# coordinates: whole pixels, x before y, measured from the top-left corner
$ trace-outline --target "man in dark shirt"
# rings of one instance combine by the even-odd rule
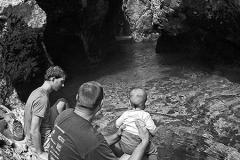
[[[68,109],[62,112],[57,118],[55,122],[55,126],[52,133],[48,158],[50,160],[116,160],[118,159],[110,148],[111,145],[113,145],[120,140],[122,132],[124,126],[121,126],[118,131],[114,134],[110,136],[104,136],[100,133],[94,129],[91,123],[96,113],[101,109],[102,105],[103,95],[104,97],[103,89],[99,83],[92,81],[83,84],[78,90],[77,101],[75,109]],[[148,131],[145,127],[141,127],[137,121],[136,124],[139,130],[139,136],[142,140],[142,141],[130,157],[129,160],[141,160],[149,141],[149,135]]]

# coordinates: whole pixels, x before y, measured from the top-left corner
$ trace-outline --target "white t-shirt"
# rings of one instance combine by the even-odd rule
[[[116,127],[118,128],[123,124],[127,125],[126,126],[125,131],[131,133],[135,135],[138,135],[138,130],[135,124],[135,121],[138,120],[140,121],[140,125],[143,126],[144,126],[148,129],[151,134],[154,134],[156,127],[156,126],[149,113],[144,111],[145,110],[127,110],[129,111],[125,111],[116,121]]]

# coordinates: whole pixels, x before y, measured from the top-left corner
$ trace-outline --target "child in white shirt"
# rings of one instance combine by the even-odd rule
[[[127,154],[131,154],[141,141],[141,140],[138,135],[138,130],[135,124],[136,120],[140,121],[140,125],[145,126],[153,136],[156,131],[156,126],[149,113],[143,110],[146,108],[145,103],[147,100],[147,95],[145,91],[139,88],[135,88],[137,89],[133,89],[130,93],[130,98],[131,110],[126,111],[117,119],[116,123],[116,127],[118,128],[123,124],[127,125],[126,126],[122,134],[121,139],[119,142],[120,147],[123,152]],[[150,141],[148,146],[146,150],[145,151],[149,158],[149,160],[157,160],[158,153],[157,151],[157,147]]]

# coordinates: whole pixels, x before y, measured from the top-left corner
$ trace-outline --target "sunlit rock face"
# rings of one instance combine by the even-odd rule
[[[174,33],[170,33],[176,35],[177,33],[182,32],[183,28],[181,20],[176,18],[175,15],[172,17],[173,13],[175,13],[175,9],[177,10],[180,6],[181,0],[178,1],[174,0],[140,0],[134,1],[136,0],[123,0],[123,4],[122,8],[129,23],[132,31],[132,35],[135,41],[140,42],[138,41],[151,40],[157,40],[160,35],[161,31],[162,30],[166,30]],[[185,15],[181,15],[181,19],[185,19]]]
[[[158,39],[158,44],[156,48],[156,52],[169,52],[168,48],[175,50],[182,51],[186,53],[201,54],[206,54],[212,56],[217,55],[222,59],[228,59],[229,63],[232,63],[231,59],[238,56],[240,41],[240,6],[239,1],[235,1],[229,0],[225,1],[221,0],[215,1],[207,1],[197,0],[195,1],[187,0],[123,0],[123,11],[131,26],[132,34],[136,41],[142,41],[151,37],[154,33],[158,33],[162,36]],[[230,48],[230,52],[222,47],[225,45],[225,48]],[[231,54],[227,53],[231,52]]]
[[[13,88],[9,86],[13,85],[17,92],[20,98],[25,101],[30,91],[41,83],[42,79],[38,78],[43,74],[50,63],[50,58],[44,49],[44,43],[42,42],[43,34],[44,29],[46,24],[46,15],[44,11],[37,5],[35,1],[11,0],[2,0],[0,3],[0,57],[0,69],[1,79],[5,79],[6,83],[7,90],[6,94],[1,95],[4,101],[10,93],[11,94]]]
[[[183,8],[183,1],[181,0],[136,0],[138,1],[132,0],[123,0],[123,6],[122,8],[124,12],[126,17],[130,23],[133,36],[136,41],[141,41],[148,38],[151,38],[151,36],[155,35],[154,37],[158,38],[162,30],[163,30],[169,33],[168,34],[172,35],[176,35],[180,33],[182,33],[188,30],[190,28],[182,23],[186,19],[186,15],[182,13],[181,9]]]
[[[152,1],[152,2],[147,0],[143,1],[139,0],[135,1],[136,0],[124,0],[123,3],[122,8],[129,23],[132,31],[132,35],[135,41],[139,42],[142,41],[151,39],[155,40],[157,39],[159,35],[154,27],[154,17],[158,16],[156,12],[153,12],[157,9],[158,9],[160,1]]]

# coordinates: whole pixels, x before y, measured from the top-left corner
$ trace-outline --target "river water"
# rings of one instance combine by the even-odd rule
[[[178,54],[162,55],[155,53],[155,43],[134,43],[127,41],[121,44],[117,50],[118,53],[106,60],[96,68],[85,71],[86,72],[80,71],[79,73],[75,70],[73,76],[71,72],[70,78],[67,78],[65,87],[60,91],[60,95],[64,94],[66,96],[74,103],[75,99],[75,95],[77,92],[76,87],[87,81],[94,80],[101,82],[102,85],[119,87],[123,89],[134,87],[143,87],[155,80],[167,79],[173,77],[184,77],[182,71],[186,72],[190,72],[194,74],[203,74],[207,73],[212,72],[211,68],[207,65],[205,66],[196,59],[187,55]],[[56,92],[55,95],[59,95]],[[152,84],[154,87],[154,82]]]
[[[115,121],[128,107],[128,94],[131,89],[135,87],[140,87],[146,90],[148,97],[146,111],[150,112],[156,124],[159,128],[157,134],[153,139],[159,150],[159,159],[183,160],[200,159],[240,159],[239,151],[240,147],[239,125],[240,123],[239,111],[240,105],[238,101],[240,91],[240,87],[238,83],[233,83],[221,76],[233,78],[221,70],[215,72],[212,67],[192,56],[177,53],[165,54],[155,54],[155,43],[121,43],[118,50],[120,54],[115,54],[112,59],[107,60],[97,68],[93,69],[88,72],[76,74],[67,79],[66,85],[57,95],[65,95],[74,106],[76,93],[79,86],[86,81],[95,80],[102,84],[104,89],[105,95],[103,108],[97,115],[94,124],[102,134],[109,134],[115,131]]]

